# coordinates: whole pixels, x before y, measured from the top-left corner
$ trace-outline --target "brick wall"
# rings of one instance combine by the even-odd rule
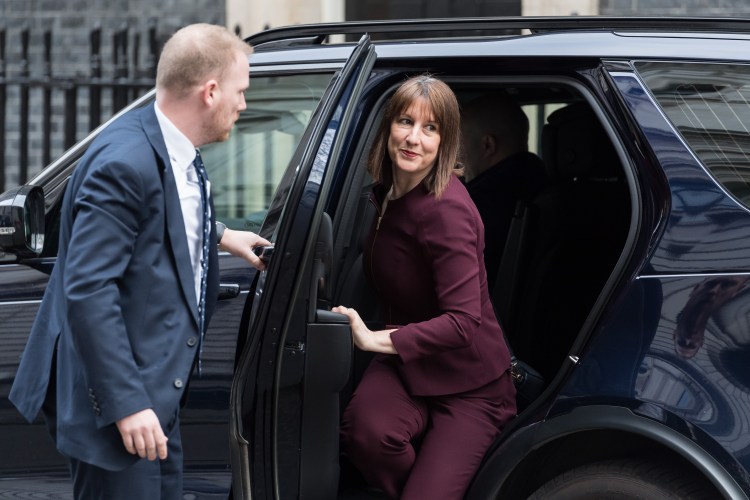
[[[652,16],[692,16],[715,17],[742,16],[750,16],[750,3],[746,0],[600,0],[600,15],[629,15]]]
[[[521,15],[521,0],[474,0],[468,2],[464,0],[346,0],[346,20],[379,19],[408,19],[431,18]]]
[[[136,35],[142,39],[138,60],[130,63],[130,74],[143,73],[148,66],[146,43],[149,27],[156,26],[159,45],[179,27],[196,22],[225,24],[224,2],[209,0],[0,0],[0,28],[6,30],[6,77],[18,76],[21,69],[21,31],[28,27],[30,36],[29,53],[29,67],[32,77],[41,76],[44,64],[43,33],[49,30],[52,34],[52,57],[51,74],[61,79],[90,76],[90,54],[89,33],[96,27],[101,27],[102,77],[113,77],[113,32],[126,27],[128,32],[129,59],[133,59],[133,47]],[[5,189],[19,184],[19,122],[18,111],[19,93],[17,88],[9,87],[5,125],[5,158]],[[43,162],[41,152],[41,116],[40,107],[41,91],[32,90],[29,120],[30,127],[29,148],[29,178],[41,170]],[[63,95],[57,91],[52,98],[53,114],[51,128],[52,161],[63,152]],[[88,132],[88,106],[85,93],[78,98],[78,114],[77,139],[82,139]],[[104,94],[102,121],[106,120],[110,107]]]

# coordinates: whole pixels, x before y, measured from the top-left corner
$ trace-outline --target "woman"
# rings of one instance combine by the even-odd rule
[[[445,83],[426,74],[406,80],[389,100],[367,166],[377,183],[371,197],[379,212],[365,244],[363,267],[377,291],[388,330],[369,331],[355,310],[340,306],[333,309],[349,318],[356,347],[377,353],[365,373],[342,417],[342,448],[368,481],[396,499],[461,499],[485,452],[507,422],[515,415],[515,390],[509,373],[510,357],[490,301],[483,259],[484,231],[479,214],[459,179],[459,110],[455,95]]]

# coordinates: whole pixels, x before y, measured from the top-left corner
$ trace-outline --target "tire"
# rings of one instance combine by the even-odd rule
[[[705,479],[694,473],[686,473],[681,467],[670,467],[666,464],[653,461],[628,459],[598,462],[578,467],[553,478],[538,489],[530,496],[529,500],[689,500],[714,500],[718,496]]]

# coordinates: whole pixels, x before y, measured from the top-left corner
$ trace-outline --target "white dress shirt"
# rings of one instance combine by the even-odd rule
[[[203,216],[201,203],[200,184],[193,164],[196,154],[196,148],[191,142],[163,113],[155,103],[155,113],[162,132],[169,157],[180,201],[187,239],[188,248],[194,273],[194,280],[196,296],[196,308],[200,295]],[[210,183],[207,183],[207,198],[210,191]]]

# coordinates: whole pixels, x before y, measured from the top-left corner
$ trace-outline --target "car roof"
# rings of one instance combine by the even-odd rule
[[[572,16],[568,17],[541,17],[440,19],[328,23],[282,27],[261,32],[246,39],[257,48],[250,62],[256,64],[283,64],[297,61],[314,62],[343,61],[349,56],[358,37],[368,33],[373,39],[379,59],[401,59],[451,57],[457,58],[495,56],[540,57],[655,58],[692,60],[717,59],[732,61],[747,61],[750,38],[750,19],[710,18],[618,18],[598,16]]]

